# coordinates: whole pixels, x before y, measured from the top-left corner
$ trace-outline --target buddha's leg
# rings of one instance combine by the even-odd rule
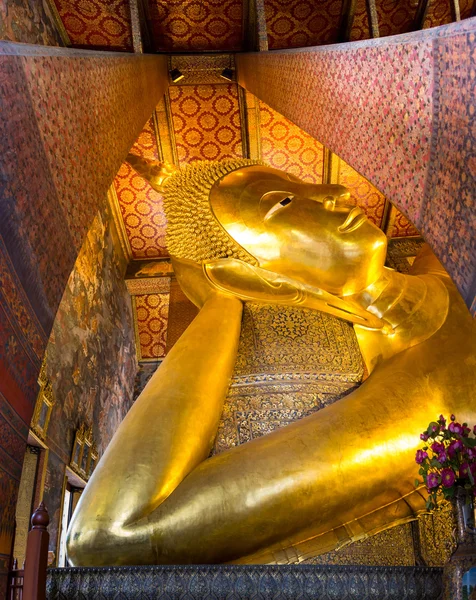
[[[151,540],[134,534],[124,527],[151,513],[177,486],[190,471],[208,456],[214,439],[235,363],[241,324],[242,304],[237,298],[216,294],[208,299],[198,315],[165,359],[129,412],[113,438],[80,500],[69,529],[68,552],[72,564],[130,564],[136,562],[154,563],[155,557],[151,552]]]

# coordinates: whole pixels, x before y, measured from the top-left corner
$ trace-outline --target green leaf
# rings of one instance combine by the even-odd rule
[[[476,446],[476,438],[468,438],[466,437],[461,439],[462,443],[467,447],[471,448],[475,448]]]
[[[417,479],[415,479],[414,482],[414,484],[416,488],[420,486],[421,482]]]

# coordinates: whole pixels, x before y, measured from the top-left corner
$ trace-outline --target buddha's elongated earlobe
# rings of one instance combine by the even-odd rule
[[[381,330],[387,333],[392,330],[391,326],[384,320],[355,304],[315,287],[306,285],[293,279],[255,266],[236,259],[229,258],[208,261],[203,264],[204,273],[211,284],[219,290],[233,295],[244,301],[250,301],[291,306],[297,306],[321,311],[370,329]]]

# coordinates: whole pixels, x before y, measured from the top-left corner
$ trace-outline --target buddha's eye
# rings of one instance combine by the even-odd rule
[[[265,221],[285,207],[292,203],[293,197],[292,195],[288,195],[283,198],[272,207],[267,213],[264,218]]]

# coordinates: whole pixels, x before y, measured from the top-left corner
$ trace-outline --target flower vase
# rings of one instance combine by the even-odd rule
[[[474,520],[474,498],[470,491],[466,490],[463,486],[458,485],[456,488],[455,498],[451,501],[454,519],[456,548],[449,561],[444,568],[444,587],[445,591],[444,600],[463,600],[463,589],[462,585],[463,575],[472,567],[476,567],[476,532]]]

